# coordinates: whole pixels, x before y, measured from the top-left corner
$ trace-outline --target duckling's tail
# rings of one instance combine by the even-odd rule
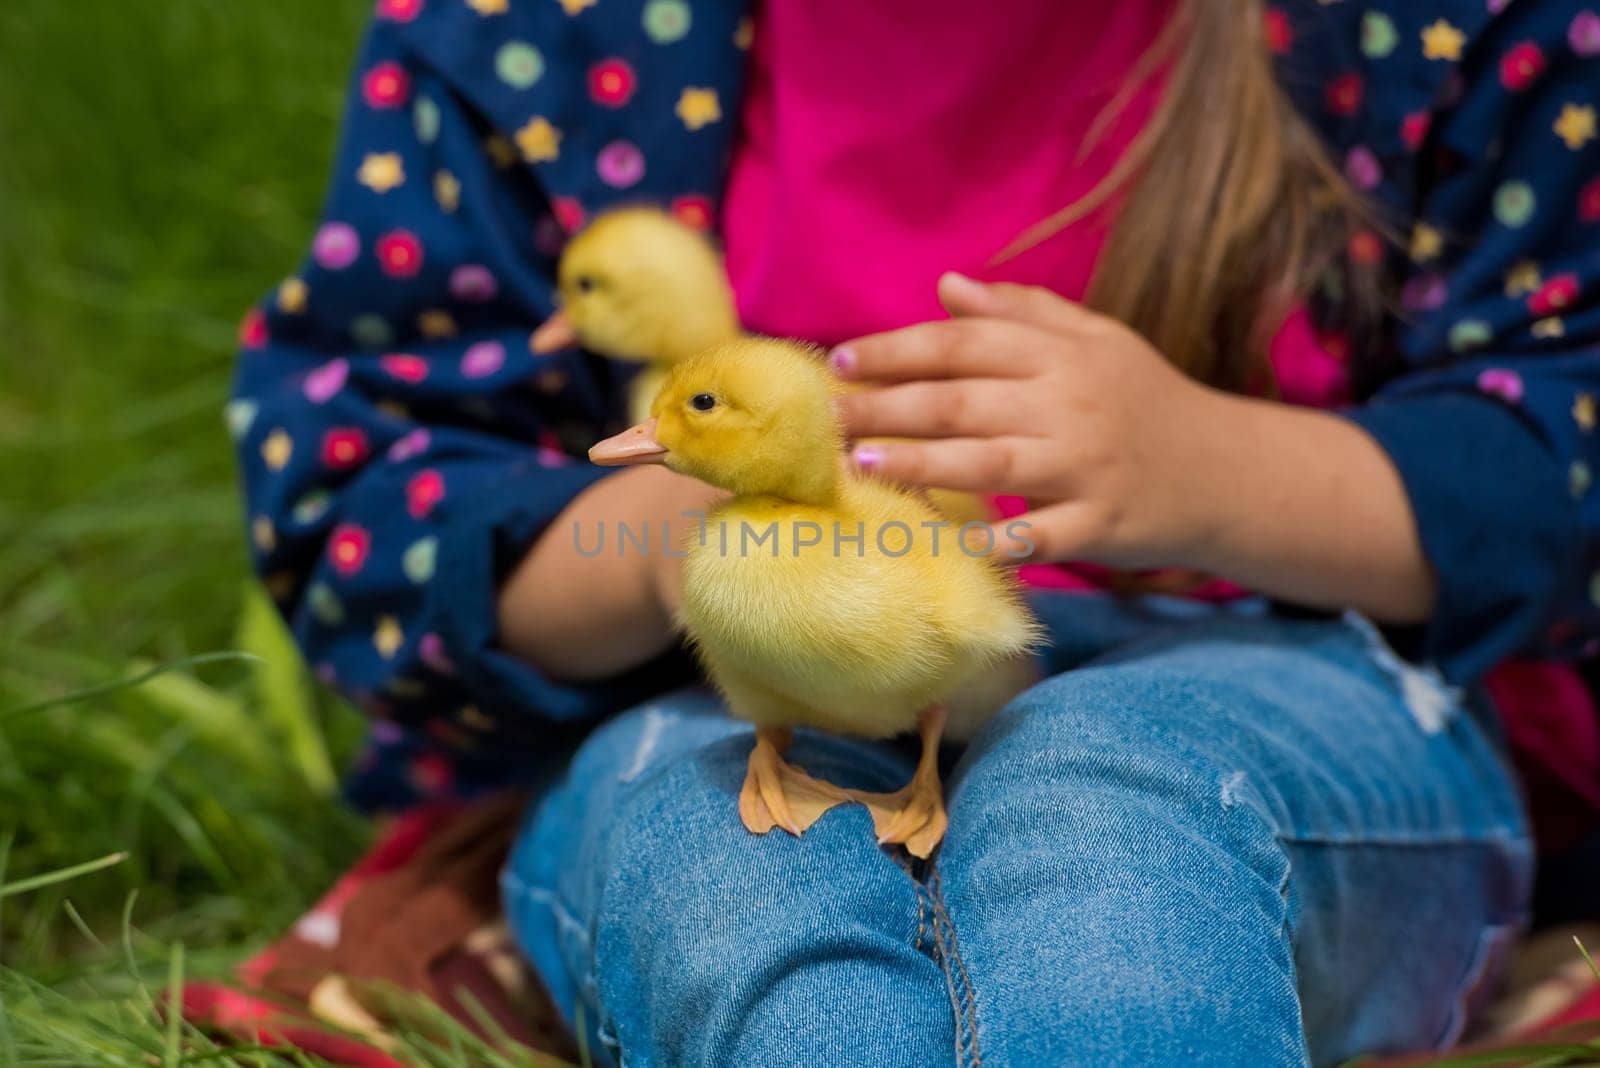
[[[987,613],[986,625],[975,633],[985,638],[978,650],[974,668],[949,697],[946,736],[954,740],[969,741],[1003,706],[1042,679],[1042,666],[1036,654],[1046,637],[1045,631],[1014,587],[1007,591],[1007,611]]]
[[[1029,652],[1015,654],[972,673],[949,697],[946,702],[948,717],[944,735],[949,741],[969,742],[1007,703],[1041,680],[1042,672],[1037,658]]]

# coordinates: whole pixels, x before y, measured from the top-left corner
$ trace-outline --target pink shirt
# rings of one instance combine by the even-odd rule
[[[969,0],[930,0],[914,5],[820,3],[810,0],[768,0],[760,5],[739,141],[728,181],[723,220],[728,266],[745,324],[754,331],[830,343],[939,316],[934,280],[950,268],[978,277],[1045,284],[1069,297],[1081,297],[1105,235],[1103,219],[1069,228],[1043,245],[992,271],[984,264],[1022,230],[1081,195],[1106,173],[1147,118],[1156,99],[1154,86],[1142,91],[1116,125],[1079,161],[1083,137],[1153,36],[1173,0],[1129,0],[1076,7],[1067,19],[1058,0],[1008,3],[1004,17],[976,16]]]
[[[1002,265],[989,267],[990,258],[1031,225],[1071,202],[1103,178],[1151,115],[1160,86],[1144,86],[1091,147],[1082,148],[1093,124],[1160,29],[1174,0],[1117,0],[1072,5],[1069,18],[1059,0],[1012,0],[1000,17],[965,0],[928,0],[909,6],[800,0],[762,0],[758,7],[749,81],[721,219],[728,265],[742,320],[750,330],[827,344],[944,316],[934,296],[937,275],[952,268],[977,278],[1043,285],[1071,299],[1081,299],[1106,236],[1115,203]],[[1546,844],[1560,844],[1568,831],[1558,816],[1578,799],[1600,806],[1593,784],[1600,766],[1600,734],[1591,698],[1574,671],[1564,665],[1504,665],[1488,680],[1530,784]],[[1269,352],[1281,398],[1292,403],[1329,407],[1349,400],[1345,366],[1334,347],[1320,344],[1308,316],[1300,309],[1281,326]],[[1022,569],[1031,585],[1096,589],[1096,569],[1045,566]],[[1225,598],[1244,591],[1218,582],[1200,594]],[[1002,498],[996,502],[1005,515],[1022,511],[1022,501]]]
[[[945,316],[934,295],[937,276],[950,268],[980,278],[1043,285],[1071,299],[1082,299],[1106,236],[1114,204],[996,267],[988,262],[1020,233],[1089,191],[1107,175],[1148,119],[1160,97],[1157,79],[1142,86],[1086,151],[1091,131],[1164,23],[1174,0],[1131,0],[1075,7],[1066,19],[1057,0],[1009,4],[1004,19],[975,16],[967,0],[928,0],[915,10],[811,0],[767,0],[761,7],[722,221],[727,261],[743,322],[752,331],[828,343]],[[1345,366],[1318,344],[1308,318],[1300,311],[1287,321],[1273,343],[1272,357],[1283,397],[1293,402],[1325,405],[1345,399]],[[1022,571],[1025,582],[1053,588],[1099,588],[1093,569],[1030,567]],[[1198,592],[1209,597],[1238,595],[1237,588],[1218,583]],[[1000,498],[1001,514],[1020,514],[1022,501]]]

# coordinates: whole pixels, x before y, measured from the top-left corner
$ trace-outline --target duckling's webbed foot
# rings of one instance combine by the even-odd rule
[[[739,799],[740,816],[744,826],[753,833],[764,834],[778,825],[797,837],[831,808],[854,799],[850,793],[841,788],[814,778],[785,761],[782,755],[792,742],[792,731],[787,728],[759,727],[756,732],[756,743],[749,759],[747,774]]]
[[[922,747],[918,765],[910,783],[901,789],[888,794],[863,791],[851,791],[852,798],[866,805],[871,813],[880,844],[903,844],[909,853],[921,859],[928,858],[944,836],[948,823],[937,759],[946,713],[942,706],[933,706],[920,714],[920,728]]]

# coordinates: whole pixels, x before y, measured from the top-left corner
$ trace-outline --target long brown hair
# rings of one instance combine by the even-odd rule
[[[1134,327],[1186,374],[1219,387],[1239,391],[1259,384],[1269,339],[1294,303],[1306,297],[1355,231],[1369,224],[1368,214],[1315,133],[1280,90],[1265,36],[1263,13],[1258,0],[1177,0],[1177,11],[1096,126],[1102,131],[1146,78],[1166,77],[1161,99],[1152,117],[1107,177],[1086,195],[1025,232],[995,258],[1006,260],[1121,196],[1121,203],[1085,299],[1087,304]],[[1370,299],[1354,291],[1346,299]]]

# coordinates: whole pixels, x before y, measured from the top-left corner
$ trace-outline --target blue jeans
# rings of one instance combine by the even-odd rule
[[[1439,1046],[1453,1040],[1525,916],[1533,857],[1516,790],[1486,709],[1399,662],[1361,621],[1298,620],[1151,598],[1135,601],[1052,595],[1039,601],[1055,637],[1048,678],[1007,707],[947,771],[950,834],[930,865],[878,848],[861,806],[835,808],[801,838],[746,833],[735,811],[752,735],[703,690],[676,693],[611,721],[580,746],[566,775],[532,807],[503,879],[507,909],[520,943],[599,1063],[653,1066],[1252,1065],[1332,1064],[1357,1053]],[[790,759],[837,783],[885,791],[904,784],[913,766],[906,748],[800,733]]]

